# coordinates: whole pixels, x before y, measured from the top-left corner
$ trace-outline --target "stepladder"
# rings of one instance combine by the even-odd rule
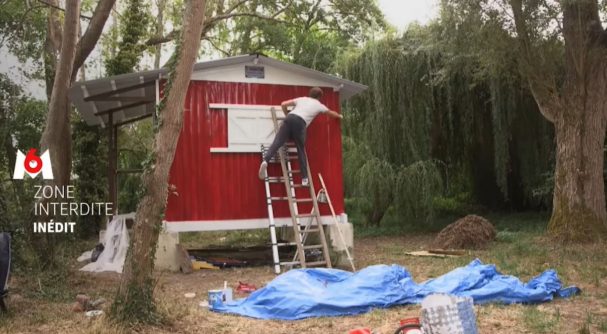
[[[285,268],[299,267],[304,268],[321,266],[331,268],[331,260],[319,210],[318,197],[314,187],[314,182],[311,176],[309,164],[301,165],[297,156],[297,148],[293,144],[288,143],[279,149],[277,154],[271,159],[264,179],[273,259],[275,273],[279,274]],[[292,241],[287,242],[278,240],[276,226],[277,207],[279,202],[287,203],[292,229]],[[295,255],[291,258],[284,260],[280,258],[280,247],[291,247],[295,246]],[[276,111],[273,107],[271,110],[275,133],[279,130],[280,122],[280,117],[276,115]],[[303,185],[301,181],[301,171],[304,167],[310,175],[308,185]],[[270,145],[261,145],[262,157]],[[284,184],[284,190],[279,190],[275,184]],[[272,165],[279,165],[280,168],[272,168]]]

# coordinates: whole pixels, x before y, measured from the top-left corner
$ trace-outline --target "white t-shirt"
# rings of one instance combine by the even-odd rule
[[[319,113],[324,113],[329,110],[326,106],[316,99],[309,97],[301,97],[293,100],[295,104],[295,106],[289,114],[294,114],[302,118],[306,122],[306,126],[309,126],[310,124]]]

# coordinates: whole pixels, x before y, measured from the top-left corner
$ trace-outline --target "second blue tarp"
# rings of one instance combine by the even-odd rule
[[[353,315],[367,312],[375,308],[386,308],[397,305],[418,304],[427,294],[442,293],[472,297],[475,303],[495,302],[508,304],[515,303],[537,303],[551,301],[555,296],[566,297],[579,293],[579,289],[575,287],[563,289],[555,270],[548,270],[524,283],[514,276],[504,275],[498,272],[494,264],[483,264],[478,258],[466,266],[458,268],[442,276],[419,284],[415,282],[407,270],[399,265],[374,265],[353,273],[336,269],[304,269],[292,270],[277,277],[263,288],[252,293],[249,297],[218,306],[213,311],[240,315],[262,319],[294,320],[315,317]]]

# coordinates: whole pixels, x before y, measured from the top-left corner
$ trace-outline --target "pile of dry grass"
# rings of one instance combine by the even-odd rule
[[[468,215],[445,227],[438,235],[434,241],[433,247],[443,249],[481,249],[486,248],[491,241],[495,240],[496,234],[496,230],[490,222],[484,218],[476,215]]]

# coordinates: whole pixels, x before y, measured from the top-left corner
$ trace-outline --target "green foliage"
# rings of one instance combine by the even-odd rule
[[[386,28],[386,24],[382,14],[375,1],[359,0],[338,0],[322,1],[308,0],[298,1],[282,0],[278,1],[252,0],[239,7],[238,12],[258,13],[265,16],[272,16],[278,8],[287,7],[275,20],[268,20],[260,17],[246,16],[236,17],[229,21],[220,21],[209,36],[212,50],[217,50],[226,55],[235,55],[253,53],[264,53],[276,58],[286,60],[322,71],[330,70],[340,49],[367,40],[372,31],[378,32]],[[234,3],[233,1],[217,1],[215,11],[224,10]]]
[[[105,202],[107,198],[107,173],[108,169],[107,160],[107,153],[108,147],[107,136],[103,128],[96,126],[88,126],[83,120],[76,116],[72,124],[73,132],[73,172],[75,175],[73,182],[76,192],[76,200],[80,202],[90,203],[99,202]],[[105,216],[99,215],[77,216],[77,231],[82,237],[97,236]]]
[[[462,192],[446,196],[438,196],[433,198],[432,205],[436,211],[438,215],[451,216],[464,216],[470,212],[475,211],[474,203],[472,198],[472,194],[468,192]]]
[[[105,64],[107,75],[114,75],[128,73],[134,71],[138,65],[145,49],[144,40],[147,36],[149,26],[151,19],[148,13],[148,6],[146,1],[140,0],[128,0],[127,6],[120,21],[120,38],[117,47],[118,51],[116,55],[106,60]]]
[[[442,194],[442,179],[439,171],[434,161],[418,161],[407,166],[401,166],[398,172],[395,182],[395,202],[397,210],[403,217],[409,217],[414,221],[428,222],[435,216],[435,211],[434,200],[438,194]]]
[[[344,109],[347,115],[344,128],[349,141],[344,141],[346,196],[361,196],[351,190],[366,184],[365,177],[378,184],[378,176],[368,172],[361,174],[360,170],[364,165],[352,161],[373,161],[374,166],[391,165],[393,187],[389,187],[393,202],[386,206],[387,201],[368,189],[359,192],[377,200],[365,201],[374,208],[384,212],[392,204],[397,217],[411,217],[412,222],[429,221],[438,212],[445,214],[462,213],[477,207],[476,203],[493,208],[534,208],[545,204],[534,195],[534,190],[544,182],[543,175],[553,169],[553,135],[549,125],[541,116],[533,99],[519,76],[515,54],[507,53],[497,62],[478,49],[466,46],[466,37],[482,39],[497,27],[490,26],[483,30],[467,25],[457,25],[446,11],[445,20],[426,27],[413,26],[400,38],[388,38],[370,43],[361,51],[343,52],[337,69],[346,78],[369,85],[369,90],[347,102]],[[502,34],[504,51],[511,45],[511,38]]]
[[[46,36],[46,20],[47,6],[33,1],[13,0],[0,1],[0,47],[5,47],[23,63],[28,62],[35,66],[25,66],[21,67],[22,72],[30,77],[37,78],[42,78],[44,44]]]
[[[118,155],[118,169],[134,170],[145,168],[145,161],[151,152],[154,135],[152,120],[148,119],[122,128],[119,133],[118,140],[120,144]],[[141,173],[123,173],[118,176],[118,196],[119,210],[122,212],[134,212],[142,195],[141,178]]]
[[[434,199],[442,190],[442,178],[434,161],[418,161],[406,166],[398,166],[374,156],[372,151],[364,145],[358,145],[351,139],[346,137],[344,141],[344,177],[346,181],[346,192],[352,199],[350,203],[352,208],[364,216],[366,223],[378,226],[390,208],[394,208],[396,213],[401,219],[415,222],[431,220],[435,212],[433,203]]]
[[[0,153],[0,203],[0,231],[10,232],[13,238],[14,262],[16,266],[27,267],[32,263],[33,255],[28,230],[32,222],[29,220],[32,200],[34,196],[34,185],[40,181],[27,178],[23,180],[12,180],[12,176],[17,150],[25,151],[37,147],[41,136],[41,130],[44,119],[46,106],[43,102],[34,100],[24,95],[20,87],[11,81],[9,77],[4,74],[0,74]]]

